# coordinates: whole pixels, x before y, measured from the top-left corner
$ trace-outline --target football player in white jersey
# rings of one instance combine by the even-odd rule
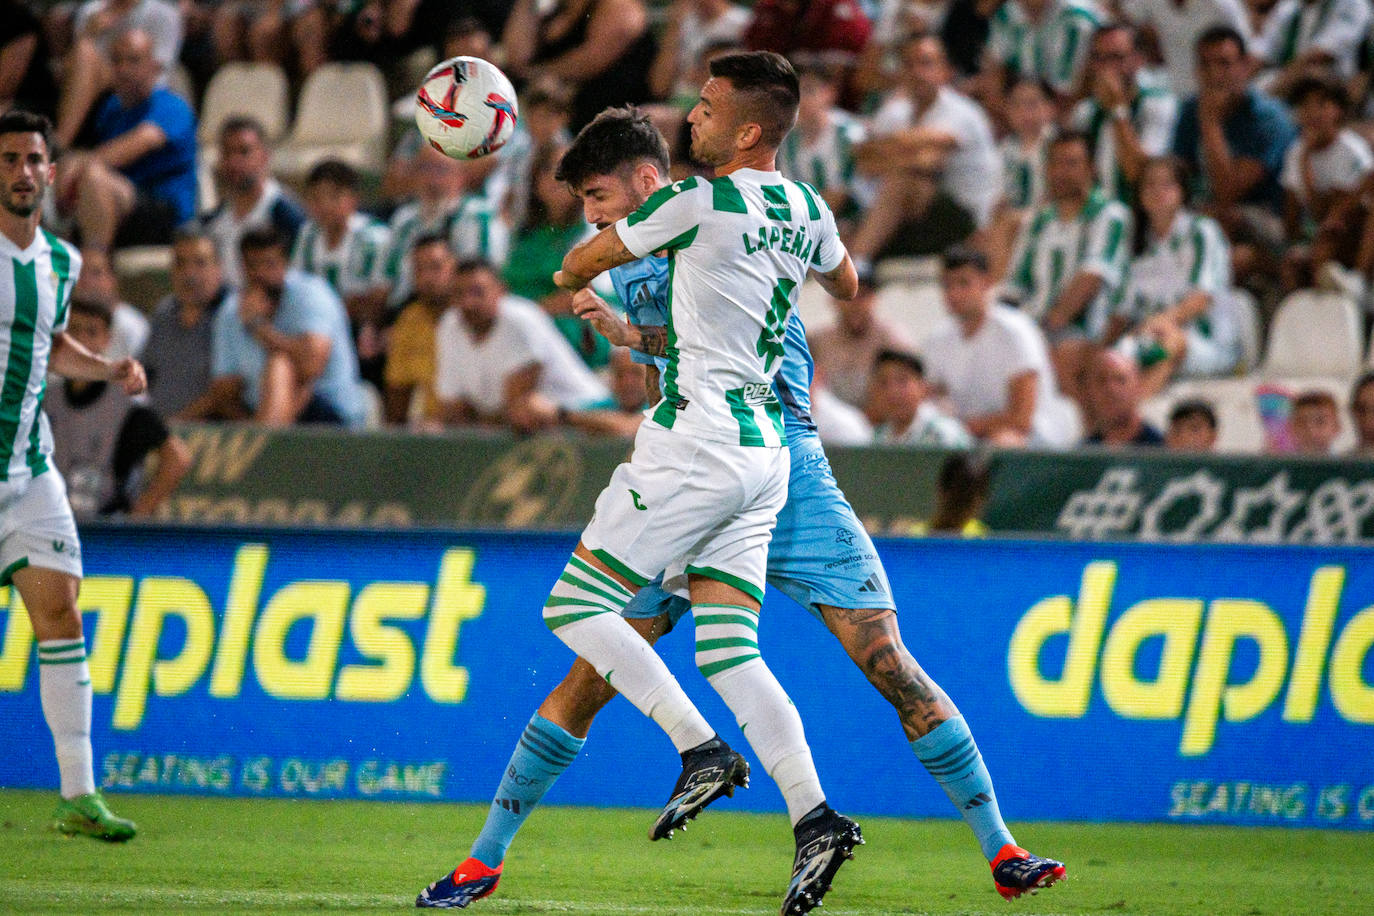
[[[22,597],[38,646],[41,705],[54,739],[62,795],[51,824],[59,832],[121,843],[135,836],[135,824],[112,813],[95,785],[90,735],[92,691],[77,597],[82,570],[78,537],[63,481],[51,458],[52,440],[41,405],[48,371],[74,379],[117,382],[131,395],[147,387],[143,367],[131,357],[112,362],[88,350],[64,332],[71,294],[81,268],[77,249],[39,227],[43,198],[55,178],[50,152],[51,124],[41,116],[13,109],[0,116],[0,352],[5,368],[0,394],[0,587],[14,586]]]
[[[639,428],[632,460],[617,468],[543,612],[547,626],[626,698],[663,728],[683,757],[683,772],[649,837],[668,837],[716,798],[747,782],[748,767],[701,716],[657,654],[621,615],[635,593],[661,572],[669,589],[686,586],[692,603],[698,667],[747,730],[746,737],[785,798],[798,849],[782,913],[806,913],[820,902],[836,872],[862,838],[857,825],[827,806],[796,709],[759,655],[757,631],[770,533],[786,497],[789,463],[780,407],[771,385],[782,358],[785,323],[804,279],[813,272],[833,295],[846,300],[857,292],[857,276],[826,204],[815,190],[785,179],[775,168],[776,151],[795,121],[799,95],[797,76],[784,58],[765,51],[715,57],[691,121],[693,157],[714,167],[717,178],[688,178],[654,193],[639,210],[569,252],[555,281],[574,292],[603,272],[657,251],[667,252],[670,295],[667,327],[641,349],[666,358],[662,398]],[[472,879],[460,869],[422,892],[419,906],[453,905],[459,884]]]

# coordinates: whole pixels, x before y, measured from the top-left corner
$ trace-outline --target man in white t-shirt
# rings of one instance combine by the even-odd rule
[[[1123,0],[1122,9],[1125,16],[1137,25],[1151,32],[1156,36],[1163,59],[1170,90],[1180,98],[1197,92],[1196,66],[1197,60],[1196,42],[1203,32],[1216,25],[1229,25],[1248,40],[1251,34],[1243,0]]]
[[[875,141],[864,146],[860,159],[861,166],[884,177],[884,186],[880,188],[874,205],[880,207],[898,197],[888,183],[906,180],[902,172],[914,161],[924,161],[932,150],[939,152],[943,188],[982,225],[989,219],[1000,189],[1001,163],[990,122],[977,103],[948,86],[954,74],[939,38],[929,34],[915,36],[902,47],[903,82],[873,116],[870,129]]]
[[[436,393],[445,424],[508,423],[526,431],[556,424],[560,412],[583,409],[610,396],[607,390],[578,357],[544,312],[532,302],[507,294],[493,265],[481,259],[467,259],[457,266],[454,288],[455,306],[445,313],[436,327]]]
[[[1004,445],[1068,446],[1076,438],[1071,410],[1056,390],[1044,336],[1027,314],[991,300],[993,283],[984,254],[972,248],[958,245],[944,253],[941,285],[952,322],[932,333],[922,348],[927,381],[947,399],[954,413],[973,435],[987,442]]]

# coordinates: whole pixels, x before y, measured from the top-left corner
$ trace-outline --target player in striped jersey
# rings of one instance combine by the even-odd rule
[[[49,153],[52,127],[46,119],[17,109],[0,115],[0,359],[5,367],[0,394],[0,587],[15,586],[23,600],[38,646],[41,705],[53,735],[62,795],[51,825],[65,834],[90,836],[109,841],[125,841],[135,836],[135,824],[112,813],[95,785],[90,734],[92,692],[80,612],[76,603],[82,570],[78,536],[63,481],[52,460],[52,439],[41,407],[48,371],[78,380],[119,382],[128,394],[142,393],[146,382],[141,364],[129,357],[113,363],[89,351],[65,333],[69,300],[80,270],[80,257],[75,248],[40,227],[43,197],[55,176]]]
[[[715,179],[689,178],[658,190],[637,210],[569,253],[556,281],[575,294],[601,273],[656,251],[667,252],[670,309],[666,326],[641,342],[640,350],[664,357],[663,395],[639,429],[633,457],[615,471],[573,556],[545,606],[549,628],[633,704],[663,727],[683,757],[683,773],[649,836],[668,837],[714,799],[747,782],[747,764],[714,733],[652,648],[622,616],[635,594],[660,573],[686,586],[691,598],[699,669],[747,729],[746,737],[785,799],[798,848],[782,912],[805,913],[818,904],[842,863],[862,839],[857,824],[827,806],[796,710],[759,655],[757,635],[769,536],[786,496],[788,458],[781,405],[771,385],[783,357],[787,322],[800,284],[812,273],[838,298],[852,298],[858,280],[828,207],[813,190],[786,180],[775,169],[776,150],[794,122],[799,94],[795,73],[783,57],[766,51],[717,56],[691,115],[693,157],[715,166]],[[471,877],[495,886],[495,870],[470,876],[465,864],[421,893],[420,906],[450,906],[473,897],[462,885]],[[529,741],[550,760],[570,759],[564,749],[538,736]]]
[[[767,580],[821,620],[897,712],[917,757],[941,784],[973,830],[991,865],[999,890],[1010,897],[1053,882],[1064,874],[1060,863],[1030,855],[1016,846],[1001,819],[990,778],[963,717],[903,646],[886,574],[875,548],[831,474],[810,413],[811,360],[801,317],[794,312],[788,317],[785,351],[773,388],[783,407],[790,452],[789,492],[768,555]],[[616,693],[581,659],[533,715],[502,779],[484,827],[465,862],[455,871],[453,900],[461,907],[494,891],[506,852],[524,821],[580,751],[595,715]],[[633,211],[661,187],[668,170],[668,145],[644,116],[629,109],[610,109],[584,129],[563,161],[559,174],[582,199],[587,220],[602,228]],[[615,342],[637,348],[668,321],[668,257],[652,255],[611,270],[617,294],[626,305],[628,324],[590,292],[578,292],[576,301],[584,316]],[[654,584],[641,590],[624,612],[634,628],[652,643],[669,631],[690,609],[689,601]],[[635,360],[646,364],[646,385],[659,397],[659,370],[667,361],[634,350]]]

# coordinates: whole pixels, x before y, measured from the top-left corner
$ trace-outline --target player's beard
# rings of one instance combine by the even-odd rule
[[[16,202],[16,194],[8,187],[0,197],[0,206],[13,215],[25,219],[29,218],[40,208],[45,188],[39,183],[32,198],[32,202],[28,204],[20,204]]]

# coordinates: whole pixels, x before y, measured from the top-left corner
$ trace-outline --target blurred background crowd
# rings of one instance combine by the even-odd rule
[[[1123,446],[1325,455],[1374,452],[1374,376],[1366,375],[1374,266],[1374,11],[1369,0],[765,0],[746,6],[716,0],[364,0],[0,0],[0,105],[43,112],[57,125],[58,177],[44,225],[81,246],[85,263],[75,295],[88,339],[111,355],[139,354],[152,378],[148,404],[115,406],[70,384],[49,391],[47,406],[109,427],[101,459],[132,464],[155,447],[175,469],[166,420],[237,420],[436,430],[465,425],[630,436],[647,401],[640,368],[574,317],[550,278],[566,251],[592,231],[554,171],[569,137],[606,105],[639,104],[671,140],[676,174],[692,174],[684,123],[712,56],[741,47],[786,53],[801,74],[802,110],[778,162],[784,176],[812,183],[833,207],[863,279],[858,299],[836,303],[811,286],[800,297],[817,369],[813,402],[828,442],[1065,448]],[[426,147],[413,125],[413,89],[433,63],[463,53],[499,64],[519,86],[520,126],[513,143],[486,160],[455,162]]]

